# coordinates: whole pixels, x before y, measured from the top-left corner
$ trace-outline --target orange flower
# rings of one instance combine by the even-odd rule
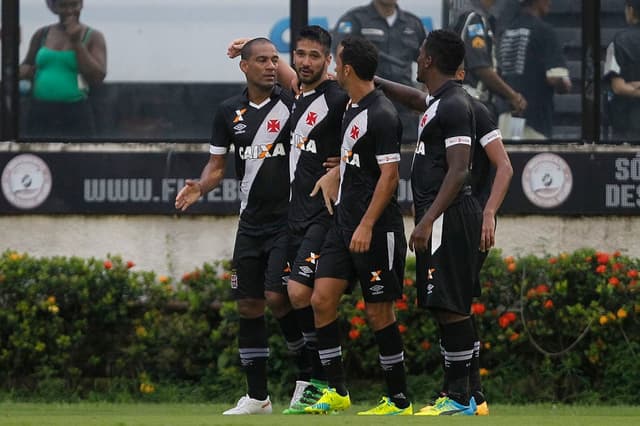
[[[132,261],[130,260],[126,262],[126,267],[129,269],[133,268],[135,265],[136,264]]]
[[[503,328],[503,329],[508,327],[510,323],[509,319],[507,318],[503,315],[504,316],[500,316],[498,320],[499,324],[500,327]]]
[[[612,265],[612,270],[617,272],[623,268],[623,265],[621,263],[617,262]]]
[[[396,301],[396,309],[400,311],[404,311],[408,310],[408,306],[407,302],[401,300],[397,300],[399,301]]]
[[[638,271],[635,269],[631,269],[626,273],[627,277],[634,279],[638,277]]]
[[[158,281],[163,284],[168,282],[169,280],[169,278],[165,275],[161,275],[158,277]]]
[[[507,256],[509,257],[505,257],[504,260],[505,264],[510,264],[515,262],[515,260],[513,256]]]
[[[510,263],[507,265],[507,269],[509,272],[513,272],[517,269],[516,264],[514,261],[514,263]]]
[[[425,351],[430,349],[431,348],[431,344],[430,342],[425,340],[421,344],[422,349],[425,350]]]
[[[599,318],[599,322],[602,326],[603,325],[607,324],[608,320],[609,320],[607,316],[605,315],[603,315]]]
[[[509,336],[509,340],[513,342],[514,341],[518,340],[520,336],[519,333],[515,333],[515,332]]]
[[[585,262],[590,263],[592,260],[592,256],[589,256],[585,257]]]
[[[544,306],[545,309],[552,309],[554,306],[553,301],[551,299],[547,299],[549,300],[545,301]]]
[[[598,252],[596,255],[597,262],[602,265],[603,264],[607,264],[609,261],[609,256],[607,253]]]
[[[409,330],[407,326],[403,324],[399,324],[398,327],[399,332],[402,334]]]
[[[480,303],[473,303],[471,306],[471,310],[474,315],[481,315],[485,313],[486,312],[486,308],[484,304]]]
[[[362,326],[366,324],[366,322],[362,317],[358,316],[355,316],[351,318],[350,323],[354,326]]]
[[[349,337],[351,340],[355,340],[359,338],[360,336],[360,331],[357,329],[351,329],[349,332]]]
[[[355,309],[362,311],[364,311],[366,306],[364,301],[363,300],[358,300],[355,306]]]
[[[553,257],[551,258],[547,261],[551,264],[556,264],[558,260],[556,259],[558,258]]]
[[[480,376],[485,377],[489,375],[489,370],[485,368],[480,368],[479,371]]]
[[[413,286],[414,284],[414,280],[411,278],[407,278],[409,277],[405,278],[403,282],[405,286]]]
[[[541,284],[536,287],[536,292],[539,294],[545,294],[549,293],[549,286],[545,284]]]
[[[608,283],[612,286],[617,287],[620,283],[619,279],[616,277],[610,277],[608,281]]]
[[[617,258],[621,256],[621,252],[618,250],[614,252],[613,255],[614,258]]]
[[[485,342],[484,345],[484,349],[487,350],[491,349],[491,343],[489,342]]]
[[[527,298],[530,299],[536,296],[537,296],[537,292],[535,288],[534,288],[527,290]]]
[[[108,270],[112,269],[113,265],[111,261],[109,260],[105,260],[103,264],[104,268]]]
[[[601,274],[605,273],[607,269],[606,266],[607,265],[599,265],[598,267],[597,265],[596,272],[600,274]]]
[[[183,274],[182,278],[182,282],[186,282],[190,280],[191,278],[191,273],[187,273]]]
[[[627,317],[628,315],[627,311],[623,308],[620,308],[617,312],[616,314],[619,319],[623,319]]]

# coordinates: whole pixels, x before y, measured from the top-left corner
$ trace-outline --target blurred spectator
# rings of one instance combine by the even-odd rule
[[[496,110],[492,94],[498,95],[507,101],[514,112],[519,114],[523,112],[527,105],[525,98],[502,79],[497,72],[497,67],[495,53],[496,42],[495,35],[495,19],[490,13],[490,9],[494,4],[496,0],[469,0],[469,9],[460,14],[454,24],[454,30],[461,36],[465,43],[466,52],[465,59],[465,78],[463,86],[471,96],[480,100],[495,114]]]
[[[333,32],[333,45],[334,51],[344,37],[351,35],[360,36],[368,39],[378,48],[379,60],[376,75],[386,79],[407,85],[415,85],[415,81],[412,75],[412,64],[416,62],[421,44],[426,38],[426,32],[421,20],[417,16],[402,9],[397,4],[397,0],[373,0],[370,4],[351,9],[339,18]],[[417,126],[418,114],[397,103],[396,104],[403,126],[403,141],[414,143],[417,138]]]
[[[544,139],[552,137],[553,105],[554,91],[558,93],[567,93],[572,88],[568,70],[555,31],[551,25],[543,21],[542,17],[549,13],[551,0],[521,0],[521,10],[502,35],[499,52],[499,64],[504,80],[516,90],[521,92],[527,98],[528,106],[524,113],[525,123],[520,123],[517,136],[527,139]],[[510,112],[500,115],[499,127],[506,140],[516,137]]]
[[[625,17],[629,27],[617,33],[607,49],[606,58],[604,66],[604,77],[610,86],[608,114],[612,129],[614,138],[635,139],[640,139],[640,0],[626,0],[625,11]]]
[[[90,137],[95,133],[94,115],[88,100],[89,87],[102,83],[106,75],[106,46],[103,34],[99,31],[81,23],[79,19],[83,4],[83,0],[47,0],[48,8],[60,18],[57,23],[40,28],[32,36],[27,54],[20,68],[20,79],[32,81],[31,93],[32,99],[27,120],[27,129],[23,132],[23,136],[34,137]]]

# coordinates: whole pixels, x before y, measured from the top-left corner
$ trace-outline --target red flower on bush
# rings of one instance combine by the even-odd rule
[[[130,269],[134,267],[135,265],[136,264],[132,261],[130,260],[126,262],[126,265],[128,269]]]
[[[475,315],[481,315],[485,313],[486,312],[486,308],[484,304],[480,303],[472,303],[471,308],[472,313]]]
[[[607,265],[600,265],[596,268],[596,272],[600,274],[601,274],[605,273],[607,269],[606,266]]]
[[[551,264],[556,264],[558,260],[556,259],[558,258],[553,257],[551,258],[547,261]]]
[[[638,271],[635,269],[631,269],[626,273],[627,277],[634,279],[638,277]]]
[[[616,271],[620,271],[623,267],[623,265],[621,263],[617,262],[612,265],[612,270],[618,272]]]
[[[510,272],[514,272],[516,270],[517,266],[515,262],[511,263],[510,262],[507,266],[507,270]]]
[[[431,348],[431,344],[430,342],[425,340],[426,341],[421,342],[421,345],[422,349],[426,351],[430,349]]]
[[[186,282],[190,280],[191,278],[191,273],[184,273],[182,277],[182,282]]]
[[[396,304],[396,309],[400,311],[404,311],[408,310],[408,303],[402,300],[397,300],[395,306]]]
[[[517,317],[515,313],[511,312],[507,312],[505,313],[499,317],[498,321],[501,328],[506,328],[512,323],[516,320]]]
[[[545,284],[541,284],[536,287],[536,293],[541,294],[545,294],[549,293],[549,286]]]
[[[351,329],[349,332],[349,337],[351,340],[355,340],[359,338],[360,336],[360,331],[357,329]]]
[[[108,270],[112,269],[113,265],[111,261],[109,260],[105,260],[103,264],[104,268]]]
[[[509,337],[509,340],[513,342],[514,341],[518,340],[521,334],[513,332]]]
[[[354,326],[362,326],[366,324],[366,322],[362,317],[358,316],[353,316],[350,321],[350,323]]]
[[[362,300],[358,300],[355,306],[355,309],[362,311],[364,311],[366,306],[364,301]]]
[[[608,282],[610,285],[615,287],[619,285],[620,283],[619,279],[616,277],[610,277],[608,281]]]
[[[618,250],[614,252],[613,255],[614,258],[617,258],[621,256],[621,252]]]
[[[411,278],[405,278],[404,281],[403,280],[405,286],[413,286],[414,284],[414,280]]]
[[[398,327],[399,332],[402,334],[408,331],[408,327],[407,326],[403,324],[399,324]]]
[[[549,299],[545,301],[544,306],[545,309],[552,309],[554,306],[553,301],[550,299]]]
[[[606,253],[601,252],[597,252],[596,255],[597,262],[602,265],[605,264],[607,264],[609,261],[609,255]]]

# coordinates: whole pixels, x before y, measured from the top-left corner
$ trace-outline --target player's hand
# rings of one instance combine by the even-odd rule
[[[185,185],[180,191],[176,197],[175,206],[178,210],[184,211],[191,205],[198,201],[201,196],[201,185],[199,181],[195,180],[188,179],[185,181]]]
[[[487,251],[495,245],[495,216],[492,214],[487,212],[483,214],[482,231],[481,230],[480,251],[483,252]]]
[[[333,204],[337,199],[340,178],[339,174],[333,171],[337,169],[332,169],[332,171],[325,174],[317,181],[310,195],[312,197],[316,196],[320,190],[321,191],[324,199],[325,205],[330,215],[333,215]]]
[[[368,252],[370,248],[371,241],[372,235],[372,227],[360,223],[353,234],[352,237],[349,248],[350,251],[354,253],[361,253]]]
[[[340,164],[340,158],[341,157],[338,156],[334,157],[327,157],[323,163],[322,165],[325,169],[327,172],[336,167]]]
[[[242,49],[247,42],[251,40],[250,38],[237,38],[232,41],[229,45],[227,49],[227,56],[230,58],[234,58],[240,55]]]
[[[527,106],[527,102],[523,95],[515,91],[515,95],[510,99],[510,103],[512,107],[512,112],[517,115],[520,115],[526,110]]]
[[[410,237],[409,244],[409,249],[414,252],[419,251],[426,251],[429,239],[431,235],[433,223],[424,217],[423,217],[416,226],[413,231]]]
[[[65,32],[69,38],[72,44],[76,45],[81,44],[82,28],[76,15],[71,15],[64,18],[62,23]]]

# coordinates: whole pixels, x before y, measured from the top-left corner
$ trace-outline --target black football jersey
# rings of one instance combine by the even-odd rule
[[[374,90],[357,103],[348,104],[342,122],[342,137],[340,171],[341,179],[336,209],[336,225],[342,229],[355,230],[359,224],[370,203],[381,172],[379,165],[400,161],[400,143],[402,136],[402,126],[395,107],[379,90]],[[395,231],[403,229],[402,217],[395,194],[375,224],[375,229],[382,231]]]
[[[293,106],[291,118],[291,150],[289,160],[289,170],[291,182],[291,200],[289,212],[289,221],[304,226],[308,225],[317,221],[329,221],[330,218],[321,195],[313,197],[309,195],[318,179],[326,172],[322,165],[327,157],[336,157],[340,155],[341,133],[341,125],[342,119],[349,96],[339,86],[336,81],[327,80],[313,90],[301,94],[297,96]]]
[[[289,198],[289,178],[288,163],[290,128],[289,120],[293,97],[279,86],[275,86],[270,98],[259,105],[249,101],[246,90],[240,95],[227,99],[219,107],[214,118],[210,154],[225,155],[232,143],[235,148],[235,165],[237,178],[240,182],[240,228],[258,233],[286,223]]]
[[[466,92],[459,83],[452,80],[447,82],[429,97],[428,109],[422,114],[419,124],[418,131],[419,137],[413,159],[411,180],[415,207],[416,221],[421,218],[436,198],[448,169],[446,153],[448,147],[458,144],[465,144],[471,146],[475,136],[475,122],[472,107]],[[454,203],[460,199],[459,194]]]

